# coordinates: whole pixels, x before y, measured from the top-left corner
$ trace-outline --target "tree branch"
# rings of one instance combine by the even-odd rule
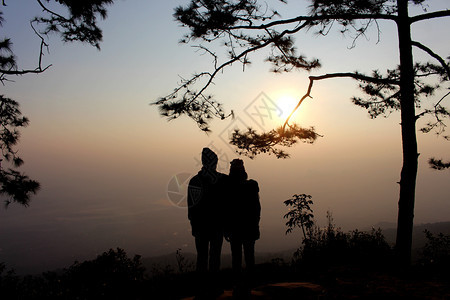
[[[388,79],[377,78],[368,76],[355,72],[354,73],[348,72],[344,72],[346,73],[334,73],[317,76],[311,76],[308,78],[315,80],[320,80],[332,78],[344,77],[348,77],[359,80],[373,83],[390,84],[396,85],[400,85],[400,81],[396,80]]]
[[[412,45],[424,51],[434,58],[439,61],[439,62],[445,70],[449,79],[450,79],[450,68],[448,64],[437,54],[432,51],[431,49],[420,43],[416,41],[412,41]]]
[[[48,13],[57,17],[63,20],[68,21],[68,19],[50,10],[45,6],[44,5],[40,0],[37,0],[38,4],[43,8],[43,11],[48,12]]]
[[[287,126],[289,121],[293,114],[300,106],[304,100],[308,97],[312,98],[310,94],[315,80],[320,80],[334,78],[351,78],[367,82],[378,83],[391,84],[398,85],[401,83],[397,80],[385,79],[378,78],[367,76],[356,72],[354,73],[334,73],[317,76],[309,76],[310,82],[307,91],[303,97],[299,101],[295,107],[286,119],[283,125],[283,130]]]
[[[0,80],[2,83],[5,79],[6,81],[5,75],[21,75],[33,73],[36,74],[42,73],[52,66],[51,64],[47,66],[44,69],[42,66],[42,58],[44,54],[44,47],[48,49],[48,45],[45,41],[41,34],[40,35],[34,26],[33,27],[33,22],[35,22],[35,20],[31,20],[33,21],[30,21],[30,25],[34,32],[40,39],[41,40],[40,47],[38,62],[38,66],[34,69],[29,69],[15,70],[11,69],[7,70],[1,70],[0,68],[1,77],[0,75]],[[65,20],[67,20],[65,18],[53,12],[46,8],[40,0],[36,0],[43,9],[45,11],[56,16]]]
[[[440,106],[440,104],[446,97],[450,95],[450,92],[447,93],[442,97],[441,98],[436,104],[435,107],[436,109],[439,104]]]
[[[285,25],[304,21],[309,22],[329,20],[351,20],[378,19],[391,20],[396,21],[398,17],[393,15],[377,14],[338,14],[336,15],[323,15],[303,16],[299,16],[294,18],[274,21],[270,22],[266,24],[256,25],[247,25],[235,26],[226,28],[230,30],[247,29],[256,30],[267,29],[276,26],[281,25]]]
[[[215,70],[211,75],[211,77],[207,83],[200,91],[198,95],[202,94],[207,87],[211,84],[213,79],[222,69],[231,64],[239,60],[244,57],[248,54],[254,52],[271,44],[274,42],[274,41],[273,37],[265,42],[259,45],[250,48],[242,52],[241,53],[230,60],[224,63]],[[297,32],[306,27],[309,23],[310,22],[306,22],[294,29],[290,30],[284,30],[280,35],[275,38],[278,39],[286,35],[289,35]],[[194,101],[197,97],[191,100]]]
[[[450,10],[446,10],[444,11],[440,11],[429,13],[424,14],[415,16],[410,18],[410,22],[412,25],[412,23],[424,20],[428,20],[429,19],[443,17],[450,16]]]
[[[42,68],[42,60],[44,47],[48,49],[48,45],[45,41],[45,40],[37,31],[33,25],[33,21],[30,21],[30,25],[37,36],[41,39],[40,48],[39,54],[38,65],[35,69],[11,70],[0,70],[1,75],[0,77],[0,81],[1,81],[5,80],[4,75],[21,75],[33,73],[37,74],[42,73],[52,66],[51,64],[47,66],[44,68]]]
[[[48,69],[48,68],[52,66],[53,65],[48,65],[48,66],[42,69],[41,68],[31,69],[28,70],[28,69],[18,71],[8,70],[0,70],[0,73],[7,75],[22,75],[31,73],[35,73],[36,74],[41,73]]]
[[[282,32],[262,41],[258,44],[254,44],[250,47],[237,54],[232,54],[232,58],[218,66],[216,64],[217,60],[215,58],[215,66],[213,72],[204,72],[200,74],[194,75],[192,79],[184,81],[183,83],[170,94],[165,97],[163,97],[152,104],[158,105],[164,116],[168,117],[171,120],[176,118],[182,114],[185,114],[192,118],[203,131],[208,131],[207,121],[205,120],[210,118],[203,119],[201,115],[206,111],[204,107],[196,114],[190,114],[189,109],[192,109],[192,104],[200,100],[206,90],[213,82],[218,73],[228,66],[243,59],[245,60],[246,56],[251,53],[275,43],[283,37],[298,32],[310,24],[306,22],[293,29],[287,29]],[[206,82],[201,87],[199,91],[192,92],[189,88],[189,86],[195,83],[199,78],[204,76],[207,77]],[[187,91],[182,97],[183,99],[176,101],[177,95],[181,89],[186,89]],[[206,51],[214,57],[216,57],[214,53],[210,51]],[[214,115],[219,115],[223,119],[226,117],[220,113]],[[204,98],[208,101],[202,101],[209,103],[210,98]],[[205,48],[199,47],[201,49],[205,50]],[[175,100],[175,102],[168,102]]]

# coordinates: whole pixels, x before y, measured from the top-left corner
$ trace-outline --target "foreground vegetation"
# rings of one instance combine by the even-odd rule
[[[421,259],[406,272],[397,270],[393,261],[393,251],[386,242],[380,230],[373,230],[369,232],[353,231],[344,233],[330,222],[326,228],[312,230],[310,238],[294,255],[291,261],[276,259],[258,266],[252,281],[261,293],[275,297],[281,296],[285,299],[300,297],[313,298],[320,296],[326,299],[343,298],[368,298],[388,296],[415,299],[443,299],[450,296],[449,280],[450,254],[450,235],[435,235],[426,231],[427,243],[423,250]],[[13,270],[7,270],[4,264],[0,264],[0,299],[178,299],[193,295],[196,277],[192,269],[192,262],[185,259],[180,251],[176,251],[177,266],[154,266],[152,270],[146,270],[143,266],[140,256],[128,257],[123,249],[111,249],[94,259],[80,263],[76,262],[69,267],[57,272],[45,272],[38,276],[17,276]],[[299,282],[306,283],[295,289],[288,289],[289,295],[280,287],[269,284],[281,282]],[[224,289],[232,289],[231,270],[226,269],[220,273]]]
[[[299,228],[303,234],[301,245],[289,261],[277,259],[258,265],[250,280],[255,291],[267,299],[314,299],[321,298],[328,299],[357,298],[361,299],[386,297],[408,299],[450,299],[450,235],[440,234],[436,235],[425,229],[425,234],[427,241],[416,264],[408,269],[399,268],[395,260],[394,250],[386,241],[381,229],[365,232],[357,230],[344,232],[335,225],[331,213],[327,213],[328,224],[323,228],[316,225],[312,208],[313,202],[310,195],[300,194],[284,202],[289,209],[285,216],[287,229],[286,235]],[[154,264],[149,270],[144,267],[140,256],[128,257],[123,248],[111,249],[94,259],[80,263],[76,262],[67,268],[59,271],[45,272],[38,276],[17,276],[13,270],[7,270],[6,265],[0,262],[0,299],[178,299],[194,295],[199,282],[194,270],[194,262],[189,260],[178,249],[175,254],[176,263],[172,265],[162,265]],[[223,269],[219,275],[223,289],[232,290],[234,278],[230,269]],[[200,284],[208,287],[208,281]]]

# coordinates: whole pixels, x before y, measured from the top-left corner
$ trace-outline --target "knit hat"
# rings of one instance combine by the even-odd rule
[[[202,162],[203,166],[212,166],[218,163],[218,158],[215,152],[210,149],[205,147],[202,151]]]

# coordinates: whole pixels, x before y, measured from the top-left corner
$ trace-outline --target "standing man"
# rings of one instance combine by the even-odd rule
[[[219,296],[224,291],[219,287],[218,276],[223,238],[223,199],[225,192],[225,187],[226,175],[220,173],[216,171],[218,160],[217,156],[210,148],[203,148],[202,155],[202,169],[190,180],[188,190],[188,217],[190,221],[192,229],[192,234],[195,238],[195,242],[197,253],[196,269],[199,277],[197,294],[200,299],[203,296]]]

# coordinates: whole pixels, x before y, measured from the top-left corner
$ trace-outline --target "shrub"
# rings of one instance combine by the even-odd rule
[[[140,256],[136,255],[133,259],[128,258],[123,249],[117,248],[116,252],[113,248],[94,259],[94,260],[81,263],[76,262],[65,271],[62,278],[70,295],[76,298],[89,299],[133,299],[135,294],[139,289],[139,283],[144,280],[144,273],[145,269],[143,268],[140,260]]]
[[[299,248],[294,255],[295,263],[305,265],[317,267],[347,264],[353,264],[371,266],[389,263],[392,255],[392,251],[389,245],[386,241],[380,229],[366,232],[355,230],[345,234],[340,228],[336,228],[331,213],[327,212],[328,225],[324,228],[319,228],[315,223],[311,207],[313,203],[310,195],[301,194],[303,195],[294,195],[293,198],[285,201],[285,205],[289,207],[289,212],[283,216],[288,220],[286,234],[292,232],[295,227],[302,229],[303,236],[302,247]]]
[[[423,249],[422,253],[422,257],[420,260],[423,265],[429,268],[440,271],[445,271],[448,273],[450,266],[450,235],[444,235],[443,233],[439,233],[436,237],[430,231],[426,230],[424,232],[426,236],[427,241]]]

